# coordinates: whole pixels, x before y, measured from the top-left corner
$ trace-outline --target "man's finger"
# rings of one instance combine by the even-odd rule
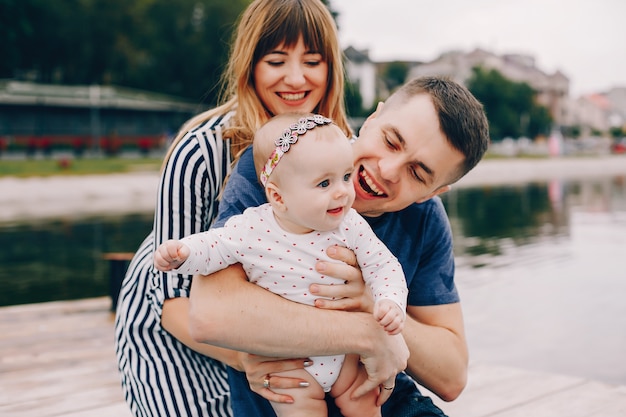
[[[341,261],[356,268],[357,264],[356,254],[351,250],[347,248],[334,245],[335,246],[330,246],[327,250],[327,254],[333,259]]]
[[[326,309],[336,310],[351,311],[356,310],[360,308],[361,304],[353,299],[348,298],[344,299],[334,300],[329,300],[321,298],[315,300],[315,305],[317,308]]]
[[[382,388],[381,387],[381,391],[379,395],[377,400],[376,405],[380,407],[381,406],[389,399],[393,391],[394,390],[386,390]]]
[[[351,397],[352,400],[356,400],[370,391],[377,388],[380,384],[379,382],[373,381],[368,378],[365,382],[358,387],[356,388]]]

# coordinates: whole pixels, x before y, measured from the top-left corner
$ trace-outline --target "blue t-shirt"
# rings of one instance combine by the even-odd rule
[[[399,260],[403,268],[409,290],[408,305],[419,306],[446,304],[458,302],[459,298],[454,282],[454,262],[451,230],[446,212],[440,199],[436,197],[420,204],[413,204],[403,210],[384,214],[378,217],[365,217],[373,230]],[[223,226],[226,220],[233,215],[240,214],[248,207],[257,206],[266,202],[265,193],[256,176],[251,147],[244,152],[233,170],[225,188],[220,202],[218,215],[212,227]],[[233,411],[235,417],[259,415],[270,416],[274,414],[269,402],[251,391],[244,373],[229,369],[229,382],[231,389]],[[383,405],[383,416],[396,415],[391,412],[400,401],[405,402],[408,396],[420,395],[412,379],[403,373],[398,376],[392,397]]]

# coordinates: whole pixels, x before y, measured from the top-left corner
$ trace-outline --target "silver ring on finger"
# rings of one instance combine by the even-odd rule
[[[392,390],[396,387],[395,386],[387,387],[383,386],[383,389],[386,390]]]
[[[263,383],[263,387],[267,389],[271,388],[270,387],[270,375],[268,374],[264,376]]]

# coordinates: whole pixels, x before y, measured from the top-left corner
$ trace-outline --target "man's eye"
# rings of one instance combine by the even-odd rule
[[[384,141],[389,148],[394,150],[398,148],[397,147],[387,136],[384,136]]]
[[[417,170],[416,170],[412,168],[411,171],[411,175],[418,181],[422,183],[424,182],[423,180],[418,173]]]
[[[328,187],[330,183],[329,180],[325,180],[321,182],[317,185],[320,187],[324,188]]]

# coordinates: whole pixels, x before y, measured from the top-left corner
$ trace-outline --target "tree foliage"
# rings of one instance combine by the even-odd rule
[[[476,66],[467,84],[470,90],[484,106],[489,121],[491,137],[496,140],[508,137],[518,138],[523,136],[533,138],[540,134],[548,134],[552,123],[552,119],[547,108],[538,104],[536,100],[536,93],[528,84],[509,80],[496,70],[487,70]]]
[[[405,83],[409,71],[409,67],[408,63],[399,61],[393,61],[385,65],[383,72],[383,79],[385,82],[388,90],[392,91],[398,87]]]
[[[0,57],[0,78],[16,78],[51,83],[78,84],[112,84],[151,90],[198,100],[204,97],[206,102],[214,104],[219,90],[219,79],[228,54],[233,29],[238,16],[248,4],[250,0],[54,0],[0,0]]]

